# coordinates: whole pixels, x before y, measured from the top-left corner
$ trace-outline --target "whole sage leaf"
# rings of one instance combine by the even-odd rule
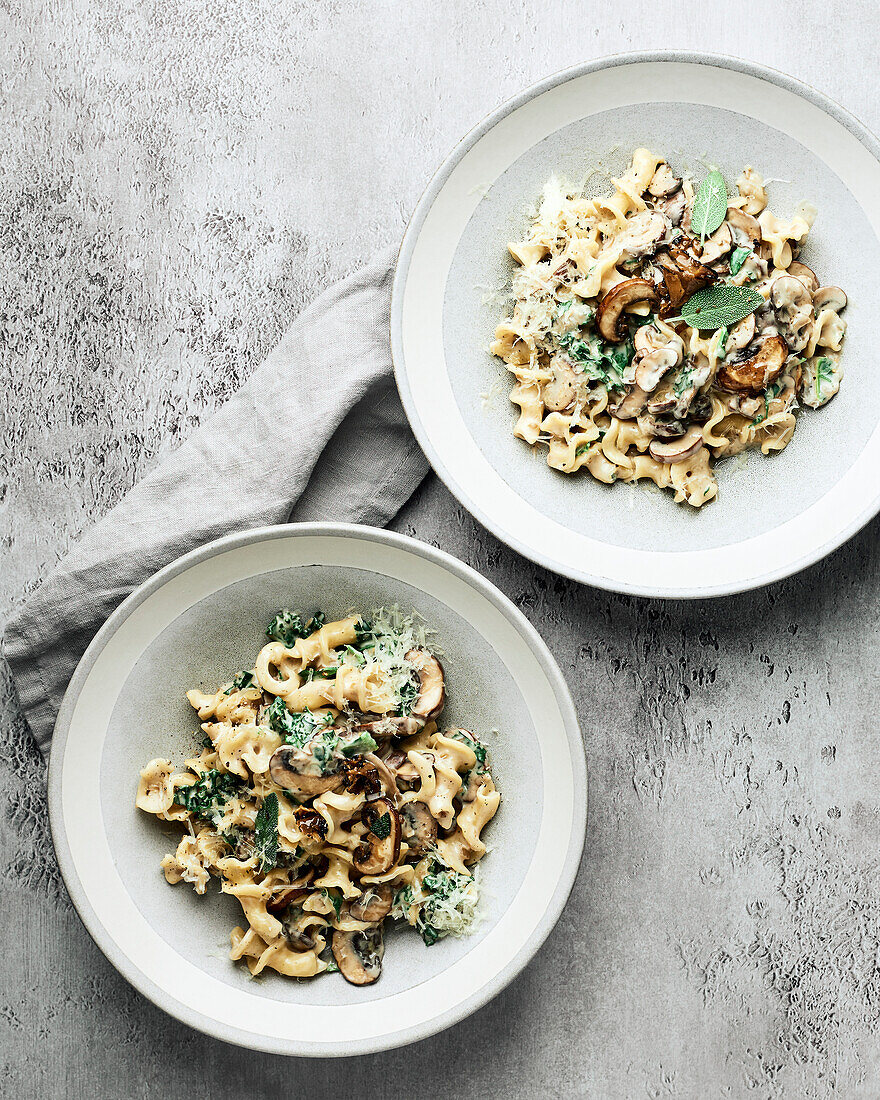
[[[256,853],[260,860],[260,869],[264,874],[276,865],[278,852],[278,825],[279,805],[277,796],[273,791],[264,800],[256,816],[255,823],[255,838],[254,845]]]
[[[723,283],[696,292],[681,308],[681,317],[690,327],[701,330],[714,330],[725,326],[729,328],[765,304],[763,297],[755,289]]]
[[[700,185],[694,200],[691,215],[691,230],[699,234],[701,242],[717,230],[725,219],[728,205],[728,193],[723,177],[719,171],[713,169]]]

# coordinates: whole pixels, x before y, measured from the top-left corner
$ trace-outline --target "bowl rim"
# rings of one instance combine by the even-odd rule
[[[555,927],[574,886],[586,839],[587,817],[587,769],[585,751],[576,709],[563,673],[540,635],[520,610],[487,578],[446,552],[407,535],[366,525],[346,523],[306,522],[261,527],[221,537],[184,554],[154,573],[126,598],[99,629],[76,668],[61,705],[52,737],[48,777],[48,803],[52,839],[61,874],[77,914],[99,949],[123,977],[153,1004],[183,1023],[217,1039],[254,1050],[300,1057],[344,1057],[380,1052],[423,1040],[463,1020],[501,992],[529,963]],[[141,972],[137,964],[116,945],[97,916],[82,885],[68,845],[62,810],[63,761],[68,739],[70,721],[84,682],[98,657],[130,614],[164,584],[193,566],[232,549],[280,538],[313,536],[366,539],[429,560],[479,592],[517,629],[544,672],[559,706],[572,763],[574,811],[564,864],[546,910],[522,950],[477,991],[446,1012],[410,1028],[364,1040],[300,1044],[296,1039],[260,1042],[260,1036],[220,1023],[181,1003]]]
[[[558,560],[533,547],[474,501],[467,487],[457,482],[433,444],[418,413],[409,384],[403,348],[403,298],[413,253],[426,217],[452,171],[475,144],[497,124],[531,100],[560,85],[589,74],[611,68],[648,63],[693,64],[732,70],[771,83],[810,102],[844,127],[880,162],[880,141],[869,128],[835,100],[802,81],[772,67],[731,55],[682,50],[617,52],[556,71],[504,101],[466,133],[443,160],[422,193],[400,242],[393,280],[389,325],[395,381],[411,428],[436,474],[461,504],[488,530],[518,553],[557,574],[608,591],[651,598],[692,600],[727,596],[760,588],[798,573],[828,556],[850,539],[880,512],[880,488],[850,522],[808,551],[778,566],[738,582],[730,581],[696,587],[655,585],[612,578]]]

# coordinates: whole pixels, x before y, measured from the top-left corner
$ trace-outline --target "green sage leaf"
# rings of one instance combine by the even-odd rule
[[[701,242],[717,230],[725,219],[728,205],[728,195],[726,185],[720,172],[714,169],[707,176],[700,186],[694,200],[691,215],[691,230],[699,235]]]
[[[690,327],[701,330],[714,330],[725,326],[729,327],[735,324],[765,304],[762,296],[752,288],[722,283],[696,292],[681,308],[681,317]]]

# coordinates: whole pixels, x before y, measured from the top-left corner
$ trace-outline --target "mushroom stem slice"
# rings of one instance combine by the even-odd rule
[[[675,176],[668,162],[661,162],[655,171],[647,187],[648,194],[655,198],[666,197],[678,191],[682,185],[682,181]]]
[[[662,442],[657,439],[652,440],[649,446],[649,451],[652,456],[659,461],[666,464],[671,464],[682,461],[693,456],[703,445],[702,429],[697,426],[692,426],[678,439]]]
[[[401,811],[402,836],[409,849],[408,855],[414,855],[419,858],[423,857],[434,849],[438,833],[437,821],[423,802],[413,801],[405,804]]]
[[[334,930],[331,942],[331,949],[342,976],[352,984],[359,985],[371,984],[380,976],[384,947],[381,924],[362,931],[344,932],[340,930]]]
[[[417,698],[411,709],[410,715],[424,723],[439,715],[445,704],[445,690],[443,669],[439,661],[426,649],[417,647],[409,650],[405,655],[405,660],[412,664],[419,677],[419,690]]]
[[[627,307],[644,301],[654,306],[658,300],[654,285],[647,280],[639,278],[632,278],[619,283],[605,294],[598,306],[597,323],[601,335],[609,342],[621,342],[627,336],[627,328],[621,314]]]

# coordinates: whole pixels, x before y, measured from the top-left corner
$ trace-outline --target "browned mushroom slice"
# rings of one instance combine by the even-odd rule
[[[679,438],[665,442],[655,439],[649,444],[649,451],[652,456],[659,461],[668,464],[672,464],[690,458],[699,450],[703,443],[702,430],[696,426],[692,426]]]
[[[421,802],[414,801],[406,804],[401,811],[402,836],[409,848],[409,853],[420,858],[426,855],[434,849],[436,842],[438,830],[437,822],[426,805]]]
[[[276,895],[273,896],[271,900],[266,903],[266,908],[269,913],[276,914],[282,912],[293,903],[300,900],[306,896],[311,892],[308,887],[291,887],[286,888]]]
[[[643,302],[653,305],[657,300],[656,290],[649,281],[639,278],[633,278],[621,282],[605,294],[598,306],[597,324],[602,337],[611,342],[619,342],[626,338],[627,328],[622,316],[623,312],[627,307]]]
[[[384,919],[390,911],[392,906],[392,888],[386,884],[367,887],[362,895],[349,904],[349,913],[354,919],[370,923],[375,923]]]
[[[373,754],[358,755],[349,760],[342,762],[340,770],[342,787],[347,793],[358,794],[362,793],[369,797],[379,794],[381,789],[381,782],[379,772],[376,767],[369,759]]]
[[[381,924],[363,931],[347,932],[335,930],[332,937],[331,948],[340,972],[345,979],[354,985],[364,985],[372,983],[380,976],[384,947]]]
[[[756,218],[735,207],[729,207],[726,220],[732,229],[734,241],[740,246],[754,248],[762,241],[762,234],[760,225]]]
[[[314,839],[323,839],[327,833],[327,823],[323,816],[316,810],[305,807],[300,807],[294,813],[296,823],[301,832]]]
[[[660,310],[661,317],[667,317],[675,313],[686,300],[699,290],[717,280],[719,275],[693,257],[687,249],[697,244],[688,237],[681,245],[671,247],[668,252],[659,254],[654,261],[660,271],[662,279],[662,296],[664,300]]]
[[[817,289],[813,295],[812,301],[817,313],[823,309],[830,309],[838,313],[845,309],[848,301],[846,294],[841,288],[834,286],[824,286]]]
[[[788,351],[785,341],[779,336],[766,337],[757,349],[747,348],[721,365],[716,380],[720,387],[731,392],[758,395],[782,372]]]
[[[315,767],[313,758],[291,745],[282,745],[275,751],[270,759],[269,768],[270,777],[276,785],[291,792],[301,799],[310,798],[339,788],[342,784],[341,774],[323,775],[310,774],[307,769]]]
[[[609,405],[608,410],[611,414],[619,419],[634,419],[644,410],[648,395],[641,387],[635,385],[613,405]]]
[[[362,819],[367,828],[361,843],[353,852],[353,866],[360,875],[382,875],[393,866],[399,855],[401,836],[401,827],[399,815],[389,798],[381,797],[368,804],[364,809]]]
[[[813,293],[819,288],[819,282],[817,277],[813,271],[809,266],[798,261],[792,261],[787,270],[788,274],[801,280],[810,292]]]
[[[678,191],[682,185],[682,181],[675,176],[669,164],[662,161],[655,171],[647,187],[647,193],[656,198],[668,196]]]
[[[409,650],[405,655],[405,660],[412,664],[418,674],[419,680],[419,690],[417,698],[410,711],[411,716],[425,722],[438,716],[445,704],[444,674],[440,662],[426,649],[418,647]]]

